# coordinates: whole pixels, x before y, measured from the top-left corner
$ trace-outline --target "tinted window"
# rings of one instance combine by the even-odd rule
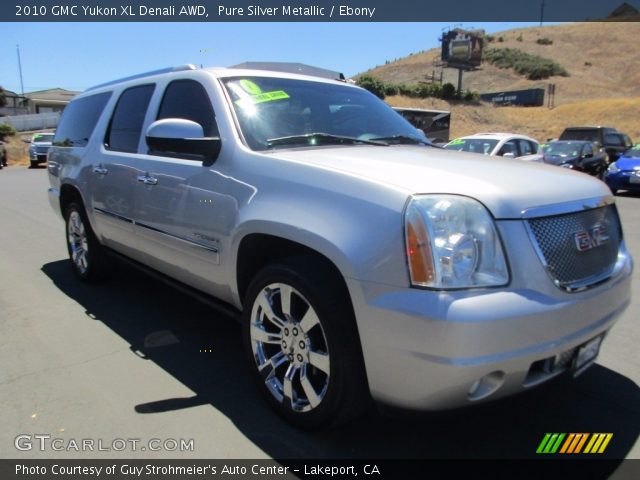
[[[111,95],[111,92],[104,92],[74,100],[65,108],[56,132],[54,139],[54,145],[68,147],[81,147],[86,146],[91,136],[97,122],[105,106]]]
[[[521,156],[518,153],[518,152],[515,140],[510,140],[506,142],[505,142],[498,153],[496,154],[502,156],[508,153],[512,153],[515,157]]]
[[[536,153],[537,151],[537,147],[534,143],[527,140],[519,140],[520,154],[520,156],[531,155]]]
[[[593,151],[591,145],[592,144],[586,144],[584,147],[583,151],[583,155],[593,155]]]
[[[155,87],[154,85],[143,85],[125,90],[120,97],[112,117],[105,141],[105,146],[110,150],[133,153],[137,151],[145,115],[152,95]]]
[[[617,134],[606,134],[604,138],[604,140],[605,144],[615,146],[623,146],[624,142],[622,136]]]
[[[596,129],[572,129],[570,130],[565,130],[559,139],[564,140],[575,140],[596,141],[601,142],[600,132]]]
[[[215,115],[210,100],[203,86],[198,82],[191,80],[178,80],[169,84],[165,92],[157,119],[176,118],[191,120],[200,124],[206,137],[214,136],[218,136],[217,126],[215,120]]]

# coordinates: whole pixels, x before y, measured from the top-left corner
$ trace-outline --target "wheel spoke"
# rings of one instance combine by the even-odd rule
[[[302,318],[300,322],[300,326],[305,333],[308,333],[313,327],[319,323],[319,320],[313,308],[309,307],[303,318]]]
[[[276,326],[281,329],[284,327],[284,322],[278,318],[273,310],[269,293],[266,291],[262,291],[259,298],[258,303],[261,308],[263,313],[270,322]]]
[[[319,397],[307,376],[307,370],[306,365],[301,369],[300,376],[300,381],[305,394],[312,408],[316,407],[320,404],[321,398]]]
[[[280,296],[281,308],[282,312],[286,319],[290,320],[291,314],[291,302],[292,288],[288,285],[280,285]]]
[[[272,378],[275,374],[275,370],[281,365],[287,361],[287,357],[284,353],[280,351],[272,357],[264,362],[263,364],[258,366],[261,377],[266,382]]]
[[[330,355],[311,351],[309,354],[309,363],[320,370],[329,375],[330,371],[330,363],[329,356]]]
[[[251,324],[251,336],[252,340],[266,344],[278,344],[282,341],[282,337],[281,333],[274,333],[268,332],[261,326],[257,324]]]
[[[288,367],[285,377],[284,375],[283,390],[284,397],[288,399],[292,408],[295,400],[294,397],[293,386],[292,382],[299,367],[296,366],[292,364]]]

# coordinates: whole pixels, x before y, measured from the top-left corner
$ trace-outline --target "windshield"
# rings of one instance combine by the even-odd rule
[[[444,147],[445,149],[490,155],[499,141],[494,139],[467,138],[467,139],[462,138],[460,139],[455,139]]]
[[[309,147],[330,144],[351,145],[364,143],[377,144],[407,143],[406,139],[414,139],[418,142],[427,142],[426,137],[386,104],[365,90],[344,85],[281,78],[259,77],[238,77],[227,79],[223,82],[231,98],[241,130],[249,146],[254,150],[290,148],[305,146]]]
[[[573,143],[551,143],[543,146],[543,150],[546,156],[576,157],[580,155],[580,149],[581,145]]]
[[[624,156],[632,158],[640,158],[640,143],[639,145],[635,145],[632,149],[627,150],[624,154]]]
[[[35,134],[32,139],[32,142],[36,142],[41,143],[49,142],[49,143],[53,141],[54,135],[53,133],[49,134]]]

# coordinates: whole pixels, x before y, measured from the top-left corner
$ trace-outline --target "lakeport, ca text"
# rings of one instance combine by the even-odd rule
[[[15,17],[22,17],[116,17],[121,18],[162,17],[192,17],[209,18],[210,12],[213,18],[223,19],[249,17],[258,17],[262,18],[275,17],[292,17],[296,18],[307,17],[327,17],[331,18],[344,17],[363,17],[373,19],[376,7],[354,7],[347,5],[338,5],[322,6],[318,5],[302,6],[283,5],[276,7],[263,7],[259,5],[236,6],[216,5],[218,6],[188,5],[157,7],[145,5],[122,5],[118,7],[91,5],[60,5],[48,6],[31,4],[29,5],[15,5]]]

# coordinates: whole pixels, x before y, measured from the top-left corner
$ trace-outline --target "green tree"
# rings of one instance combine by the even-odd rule
[[[6,106],[6,95],[4,90],[0,85],[0,107],[2,107]]]

